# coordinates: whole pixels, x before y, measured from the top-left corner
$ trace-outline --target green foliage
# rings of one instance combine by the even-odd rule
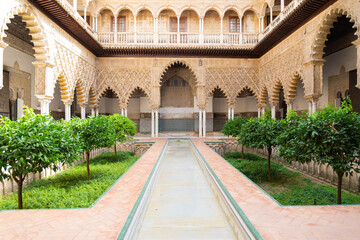
[[[289,161],[294,161],[307,162],[313,159],[320,163],[329,164],[338,175],[338,203],[341,203],[341,188],[343,175],[349,175],[354,171],[359,173],[359,167],[358,154],[360,150],[360,119],[358,114],[353,112],[350,99],[346,98],[340,107],[335,107],[330,105],[311,115],[304,117],[299,117],[293,112],[289,115],[287,123],[285,125],[285,131],[280,135],[278,140],[280,144],[280,155]]]
[[[279,202],[284,205],[314,205],[314,199],[316,199],[318,205],[331,205],[337,203],[336,194],[336,188],[332,186],[314,183],[309,178],[302,177],[300,173],[290,170],[278,163],[271,163],[271,166],[273,174],[273,178],[271,182],[267,181],[266,160],[263,158],[254,154],[244,153],[245,159],[241,159],[241,152],[236,152],[234,153],[226,153],[225,158],[227,161],[253,181],[266,191]],[[343,195],[342,203],[347,204],[360,204],[360,196],[356,194],[346,193],[342,193]]]
[[[78,159],[78,155],[82,150],[78,143],[80,139],[71,130],[67,125],[52,120],[51,116],[43,114],[35,114],[31,108],[24,107],[24,116],[15,121],[12,121],[6,117],[2,117],[0,121],[0,153],[0,170],[0,180],[10,178],[10,176],[14,177],[15,181],[23,181],[28,173],[33,172],[39,172],[46,168],[50,167],[56,171],[57,166],[54,162],[66,163],[71,164],[73,161]]]
[[[84,119],[75,118],[71,119],[70,124],[73,130],[78,133],[82,142],[85,151],[88,152],[95,149],[100,148],[104,148],[112,146],[116,138],[115,132],[109,117],[101,115]]]
[[[357,113],[352,112],[352,106],[349,98],[346,98],[341,107],[334,107],[330,105],[311,115],[303,118],[297,117],[294,112],[289,119],[294,122],[288,123],[287,130],[283,132],[279,139],[282,144],[280,151],[281,155],[290,160],[295,160],[303,162],[315,159],[322,163],[328,164],[333,168],[335,172],[349,174],[351,170],[359,171],[357,157],[360,150],[360,119]]]
[[[251,118],[243,125],[239,135],[238,134],[238,139],[240,143],[248,147],[263,149],[265,147],[267,148],[277,146],[277,138],[279,134],[280,134],[282,130],[282,126],[281,122],[271,118],[271,117],[268,111],[263,117],[259,118]]]
[[[91,176],[91,180],[86,181],[85,171],[86,167],[85,163],[77,165],[53,176],[32,182],[24,191],[24,207],[28,209],[53,208],[83,208],[88,207],[93,203],[124,173],[131,167],[138,158],[130,152],[118,152],[118,156],[116,160],[113,153],[105,153],[91,159],[91,165],[92,169]],[[0,210],[11,209],[15,209],[17,194],[12,194],[8,196],[0,196]]]
[[[266,159],[258,155],[250,153],[244,153],[244,159],[257,161],[261,160],[265,161]],[[233,158],[238,159],[238,158],[241,159],[242,157],[242,153],[240,152],[227,152],[226,154],[225,152],[224,158],[227,159]]]
[[[268,171],[267,160],[257,155],[249,153],[244,153],[244,159],[241,159],[241,153],[238,152],[229,154],[229,153],[225,154],[225,159],[236,168],[244,174],[250,179],[256,183],[266,182],[268,179]],[[272,162],[271,166],[273,177],[272,181],[276,181],[282,179],[288,178],[298,174],[298,173],[290,171],[280,164]]]
[[[241,130],[242,125],[246,123],[247,122],[247,118],[242,117],[240,118],[236,118],[228,120],[224,126],[223,130],[221,131],[224,135],[228,136],[237,137],[239,134]]]
[[[109,115],[113,128],[114,128],[116,141],[121,142],[125,142],[131,139],[131,136],[134,136],[136,133],[136,126],[134,122],[126,117],[118,114],[114,114],[110,116]]]

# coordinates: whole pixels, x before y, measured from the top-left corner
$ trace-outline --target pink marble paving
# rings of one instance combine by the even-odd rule
[[[195,145],[243,211],[264,239],[272,239],[277,240],[284,239],[288,240],[303,239],[313,239],[344,239],[348,240],[355,239],[360,239],[360,205],[346,206],[310,206],[288,207],[280,206],[267,195],[207,146],[203,141],[214,141],[214,139],[191,139]]]
[[[118,236],[142,189],[153,167],[165,144],[166,139],[157,139],[156,142],[136,163],[92,208],[82,209],[56,210],[26,210],[4,211],[0,212],[0,240],[7,239],[48,239],[54,240],[59,239],[84,239],[88,240],[95,239],[117,239]],[[147,142],[156,140],[151,139],[146,139]]]

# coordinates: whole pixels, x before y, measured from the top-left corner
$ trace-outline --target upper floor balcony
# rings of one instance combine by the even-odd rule
[[[273,6],[270,6],[264,1],[261,9],[249,8],[240,9],[235,6],[229,7],[223,10],[216,7],[210,7],[203,10],[190,6],[180,9],[170,6],[164,7],[160,9],[153,9],[147,6],[137,8],[133,7],[129,4],[116,10],[106,4],[102,7],[97,6],[94,1],[85,1],[86,6],[76,0],[56,0],[85,29],[95,39],[102,44],[104,48],[127,45],[172,45],[176,46],[197,45],[226,45],[237,46],[241,48],[250,48],[254,46],[263,38],[285,18],[293,12],[300,4],[307,0],[275,0]]]

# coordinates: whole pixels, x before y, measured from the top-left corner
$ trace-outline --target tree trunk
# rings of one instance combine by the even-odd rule
[[[268,160],[267,158],[268,162],[268,181],[271,181],[271,170],[270,163],[272,151],[272,147],[270,145],[267,150],[268,152]]]
[[[338,178],[337,194],[337,204],[341,204],[341,194],[342,184],[342,180],[344,173],[342,172],[337,172]]]
[[[242,159],[244,159],[244,148],[242,144],[242,153],[241,151],[242,155]]]
[[[90,175],[89,160],[89,151],[87,151],[86,154],[87,169],[87,180],[90,180]]]
[[[117,153],[116,144],[115,142],[114,148],[114,152],[115,160],[117,159]]]
[[[16,179],[14,176],[13,178],[17,184],[18,188],[18,209],[23,209],[23,204],[22,191],[23,181],[24,179],[22,177],[22,173],[19,177],[19,179]]]

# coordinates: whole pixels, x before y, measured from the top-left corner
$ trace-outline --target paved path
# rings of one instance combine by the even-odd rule
[[[113,187],[94,207],[86,209],[62,210],[39,210],[5,211],[0,212],[0,239],[53,239],[116,239],[120,232],[156,161],[167,139],[158,139],[154,145]],[[202,139],[192,139],[195,145],[233,197],[264,239],[303,239],[329,239],[359,239],[360,233],[360,206],[351,206],[281,207],[269,197],[207,146]],[[143,141],[152,141],[150,138]]]

